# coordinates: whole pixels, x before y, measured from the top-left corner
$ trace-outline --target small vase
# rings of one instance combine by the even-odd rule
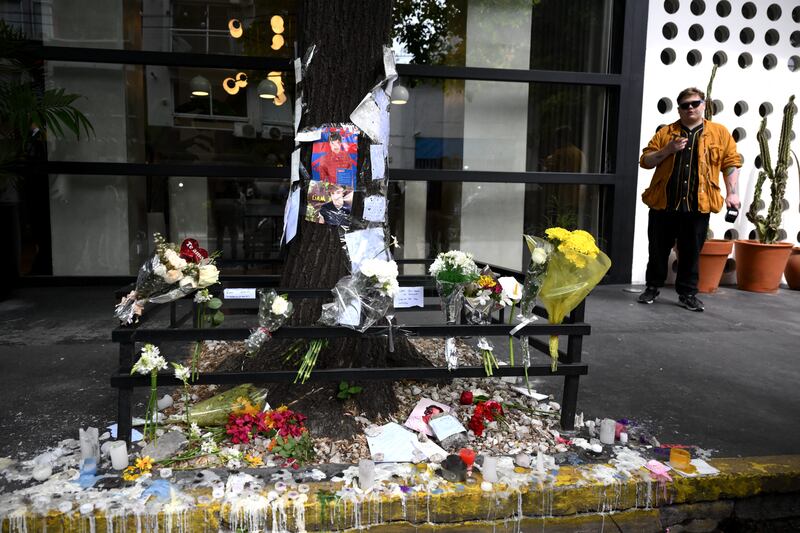
[[[800,247],[794,247],[785,267],[784,274],[787,283],[790,289],[796,290],[800,290]]]
[[[436,287],[441,299],[442,309],[445,315],[445,320],[448,325],[460,323],[461,313],[463,305],[465,284],[436,280]],[[445,358],[449,371],[458,367],[458,360],[455,342],[455,338],[449,337],[445,340]]]

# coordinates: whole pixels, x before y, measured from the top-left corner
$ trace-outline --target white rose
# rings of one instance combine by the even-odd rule
[[[219,276],[219,272],[215,265],[211,265],[198,266],[198,286],[202,288],[207,287],[216,283],[217,283]]]
[[[547,253],[542,247],[538,247],[533,250],[531,257],[532,262],[539,265],[543,264],[547,259]]]
[[[520,299],[522,295],[522,286],[515,278],[511,276],[501,277],[498,280],[502,288],[505,295],[513,301],[516,301]]]
[[[288,309],[288,302],[284,298],[280,296],[276,296],[272,303],[271,310],[273,314],[278,315],[284,315]]]
[[[168,249],[163,253],[167,261],[172,268],[175,269],[181,270],[187,266],[187,262],[182,258],[172,249]]]
[[[183,273],[179,270],[168,270],[163,278],[166,282],[170,283],[174,283],[179,281],[184,277]]]

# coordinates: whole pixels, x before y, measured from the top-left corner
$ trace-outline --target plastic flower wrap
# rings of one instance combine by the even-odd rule
[[[545,230],[547,238],[556,247],[550,257],[549,265],[540,290],[539,296],[548,312],[549,323],[560,324],[566,315],[579,305],[599,282],[611,266],[611,261],[597,246],[592,235],[582,230],[569,231],[558,227]],[[558,354],[558,335],[551,335],[549,345],[553,372],[557,368]]]
[[[145,422],[143,432],[146,442],[153,442],[156,438],[157,414],[158,409],[157,404],[158,399],[157,394],[157,378],[159,370],[166,369],[168,365],[165,359],[160,354],[160,349],[151,344],[145,344],[142,350],[140,358],[133,366],[130,374],[137,373],[144,375],[150,375],[151,379],[151,390],[146,409]]]
[[[531,255],[530,261],[526,271],[520,301],[519,315],[520,323],[509,332],[512,336],[530,323],[539,319],[534,312],[536,300],[544,280],[553,248],[551,243],[539,237],[523,235],[525,241]],[[527,378],[527,369],[530,365],[530,348],[528,336],[521,336],[520,340],[523,351],[523,365],[526,370],[526,380]],[[512,356],[511,361],[513,365],[513,341],[510,341],[511,352]]]
[[[279,295],[274,289],[260,291],[260,295],[258,317],[258,328],[252,330],[251,334],[245,341],[245,347],[248,355],[253,355],[257,353],[267,341],[271,339],[272,333],[279,329],[289,318],[293,311],[293,304],[283,296]]]
[[[193,239],[186,239],[180,247],[165,240],[159,233],[154,233],[156,249],[153,255],[140,267],[137,278],[136,288],[123,298],[115,309],[114,315],[124,324],[131,324],[141,314],[146,303],[162,304],[181,298],[197,290],[217,283],[219,274],[214,262],[214,257],[198,246],[197,241]]]
[[[465,289],[464,306],[467,323],[481,325],[491,323],[491,313],[496,310],[506,305],[507,296],[504,291],[496,276],[489,267],[485,266],[476,280],[468,284]],[[487,376],[493,376],[493,367],[497,368],[498,364],[493,352],[493,344],[485,337],[479,337],[478,346],[481,351]]]
[[[393,301],[394,295],[398,287],[397,277],[398,270],[395,262],[375,258],[366,260],[361,263],[357,272],[352,275],[341,278],[332,290],[334,297],[334,302],[323,305],[320,322],[325,325],[332,326],[339,325],[363,332],[377,321],[383,318]]]
[[[447,324],[457,324],[460,320],[460,316],[463,305],[465,287],[479,277],[478,269],[470,254],[456,250],[452,250],[447,252],[439,253],[429,269],[430,274],[434,277]],[[445,359],[450,370],[458,367],[457,353],[455,343],[455,338],[447,338],[445,342]]]

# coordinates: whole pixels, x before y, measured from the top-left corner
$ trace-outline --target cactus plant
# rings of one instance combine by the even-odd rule
[[[777,163],[773,169],[767,137],[765,133],[767,121],[766,115],[762,120],[757,136],[762,164],[755,187],[754,195],[746,218],[756,226],[756,230],[758,241],[763,244],[772,244],[778,241],[784,197],[788,178],[788,166],[790,159],[790,151],[789,147],[793,118],[797,111],[794,101],[795,96],[793,94],[784,108],[783,120],[779,139]],[[768,178],[770,182],[771,201],[766,215],[760,215],[758,211],[763,185]]]
[[[715,64],[712,69],[711,75],[707,86],[704,116],[705,120],[711,121],[713,117],[714,109],[714,104],[711,95],[714,80],[717,71],[718,65]]]

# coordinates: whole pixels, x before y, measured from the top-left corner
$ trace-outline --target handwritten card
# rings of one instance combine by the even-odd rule
[[[372,179],[375,180],[383,179],[385,176],[385,163],[384,146],[380,144],[374,145],[370,145],[370,158],[372,173]]]
[[[373,460],[381,462],[408,462],[412,461],[415,449],[414,442],[416,439],[413,434],[396,423],[391,422],[380,427],[380,431],[374,436],[367,436],[367,442]]]
[[[364,198],[364,209],[363,218],[368,221],[375,222],[382,222],[385,220],[386,198],[379,195],[374,195]]]
[[[443,414],[436,418],[431,418],[428,424],[433,431],[436,437],[440,442],[450,436],[460,433],[466,433],[466,430],[457,418],[449,414]]]
[[[415,307],[424,307],[424,287],[420,286],[415,286],[413,287],[399,287],[395,294],[393,304],[395,309]]]
[[[225,288],[223,292],[223,299],[256,299],[256,288]]]

